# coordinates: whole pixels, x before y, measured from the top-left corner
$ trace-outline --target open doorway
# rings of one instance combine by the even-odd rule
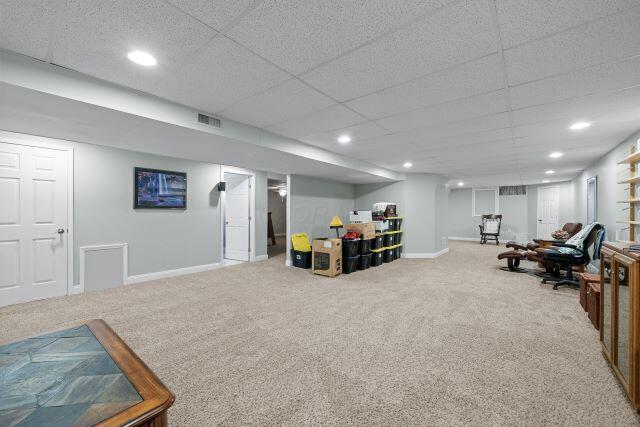
[[[268,257],[271,258],[286,252],[286,223],[287,189],[287,185],[286,181],[268,178],[268,215],[267,238],[267,249]]]

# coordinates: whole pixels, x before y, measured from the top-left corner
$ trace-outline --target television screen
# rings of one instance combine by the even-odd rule
[[[134,178],[135,182],[134,208],[184,209],[186,209],[187,179],[186,173],[142,168],[135,168]]]

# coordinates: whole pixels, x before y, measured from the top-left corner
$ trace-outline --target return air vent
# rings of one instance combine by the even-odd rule
[[[220,119],[203,114],[199,113],[198,116],[198,122],[202,124],[204,124],[215,127],[220,128],[222,127],[222,123]]]

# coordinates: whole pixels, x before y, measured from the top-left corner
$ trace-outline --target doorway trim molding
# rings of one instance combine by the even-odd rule
[[[79,285],[74,287],[74,180],[74,150],[72,142],[63,140],[13,132],[0,129],[0,141],[11,144],[65,151],[67,154],[67,238],[67,295],[81,293],[85,290]]]
[[[250,212],[249,235],[250,245],[249,262],[253,262],[256,261],[255,235],[256,204],[256,195],[255,190],[256,176],[256,172],[252,170],[230,166],[221,165],[220,174],[220,182],[224,181],[225,177],[225,173],[232,173],[250,176],[250,191],[249,195],[250,203]],[[221,262],[224,263],[225,258],[224,247],[225,241],[224,230],[225,212],[226,196],[225,192],[220,192],[220,232]]]

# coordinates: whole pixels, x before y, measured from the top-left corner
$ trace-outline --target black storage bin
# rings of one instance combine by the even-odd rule
[[[403,218],[397,218],[396,221],[396,231],[397,231],[401,230],[401,226],[403,221]]]
[[[352,240],[344,239],[342,240],[343,250],[343,258],[345,258],[354,257],[358,255],[360,240]]]
[[[375,267],[380,266],[383,262],[384,252],[386,251],[382,250],[378,250],[380,251],[372,251],[371,256],[370,265]]]
[[[343,268],[342,273],[345,274],[349,274],[355,271],[357,267],[360,256],[357,255],[353,257],[343,257]]]
[[[399,259],[401,256],[401,247],[403,247],[399,245],[395,247],[394,248],[394,259]]]
[[[383,235],[381,234],[377,234],[375,238],[371,240],[371,249],[374,250],[382,249],[384,247],[383,242]]]
[[[388,231],[396,231],[397,229],[397,220],[394,218],[389,218],[391,219],[387,219],[389,226]]]
[[[397,232],[396,234],[395,232],[394,243],[396,245],[402,243],[402,237],[403,233],[401,232]]]
[[[291,256],[292,262],[294,267],[298,267],[300,268],[307,269],[311,268],[312,264],[312,251],[304,252],[300,251],[296,251],[292,249],[291,252]]]
[[[372,257],[372,253],[368,253],[370,254],[360,255],[360,256],[358,260],[357,269],[360,270],[365,270],[369,268],[370,266],[371,261]]]
[[[366,255],[370,253],[371,252],[371,248],[372,240],[374,240],[375,239],[366,240],[362,239],[360,243],[359,252],[360,255]]]
[[[389,233],[385,233],[384,235],[383,233],[383,243],[384,247],[389,247],[394,245],[395,243],[394,244],[395,239],[394,238],[394,234]]]
[[[394,259],[394,249],[392,248],[385,248],[384,251],[383,261],[386,263],[392,262]]]

